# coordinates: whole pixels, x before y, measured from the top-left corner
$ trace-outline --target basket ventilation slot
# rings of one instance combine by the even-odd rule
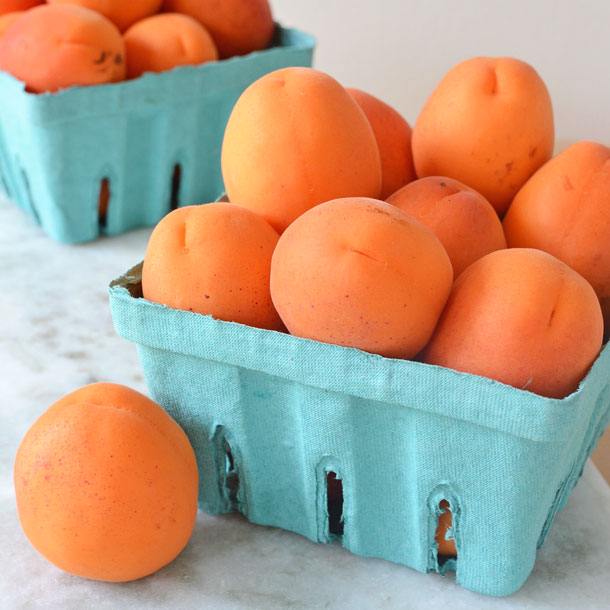
[[[329,529],[329,534],[332,539],[342,539],[344,531],[343,508],[343,487],[341,479],[337,477],[335,472],[330,471],[326,474],[327,494],[328,525]]]
[[[101,181],[98,199],[98,224],[100,229],[105,229],[107,225],[108,212],[111,196],[110,183],[108,178],[104,177]]]
[[[180,164],[175,164],[173,170],[171,180],[170,202],[169,203],[170,210],[173,211],[179,207],[179,199],[181,180],[181,174],[182,172]]]
[[[225,486],[227,490],[229,501],[233,507],[237,507],[237,499],[239,488],[239,475],[235,465],[231,447],[226,439],[223,440],[223,448],[225,452],[226,460]]]

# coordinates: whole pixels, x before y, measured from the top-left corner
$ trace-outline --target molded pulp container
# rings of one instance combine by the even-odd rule
[[[75,87],[52,94],[30,94],[23,89],[25,84],[0,71],[0,187],[52,237],[68,244],[96,239],[101,232],[112,235],[138,227],[156,224],[173,206],[214,201],[224,190],[220,169],[220,152],[225,125],[238,96],[254,81],[268,72],[287,66],[311,66],[314,40],[309,34],[277,26],[274,46],[266,50],[203,65],[185,67],[120,83],[89,87]],[[107,214],[100,220],[98,212],[101,183],[104,178],[108,180],[111,196]]]
[[[537,552],[557,511],[563,507],[599,437],[610,421],[610,348],[605,347],[577,392],[562,400],[549,399],[483,378],[417,362],[389,359],[367,353],[171,309],[141,298],[141,266],[135,267],[109,286],[114,327],[121,336],[135,342],[151,394],[185,429],[196,452],[200,475],[200,508],[212,514],[238,509],[252,522],[288,529],[320,543],[340,538],[344,546],[358,555],[380,557],[426,572],[456,568],[457,582],[469,589],[489,595],[507,595],[520,588],[532,570]],[[434,539],[441,499],[448,499],[453,515],[458,561],[438,558]],[[335,473],[343,484],[342,532],[330,526],[327,473]]]

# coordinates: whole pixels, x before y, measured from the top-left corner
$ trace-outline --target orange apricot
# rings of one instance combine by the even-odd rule
[[[145,256],[142,275],[143,296],[148,300],[164,304],[171,308],[191,311],[227,321],[232,321],[261,328],[281,330],[283,326],[271,300],[269,284],[271,257],[279,236],[264,219],[248,209],[229,203],[211,203],[204,205],[183,207],[173,211],[158,223],[150,238]]]
[[[491,252],[506,247],[506,242],[500,221],[493,207],[483,196],[459,181],[444,177],[432,176],[411,182],[389,197],[387,201],[418,220],[434,232],[445,248],[451,261],[456,278],[474,261]]]
[[[281,236],[273,255],[271,269],[271,293],[275,306],[287,328],[293,335],[359,349],[389,357],[410,358],[422,349],[430,337],[449,293],[452,281],[451,263],[439,240],[422,224],[389,204],[369,198],[356,197],[333,200],[314,207],[295,220]]]
[[[176,13],[165,13],[152,16],[134,23],[124,34],[127,60],[127,78],[135,78],[146,72],[162,72],[178,66],[200,64],[218,59],[218,53],[214,42],[209,34],[199,22],[188,16]]]
[[[591,283],[601,302],[607,332],[610,327],[610,148],[594,142],[583,141],[570,146],[539,169],[517,194],[504,219],[504,228],[509,246],[538,248],[552,254],[580,273]]]
[[[417,177],[436,175],[446,176],[459,180],[482,194],[494,207],[501,216],[519,189],[533,173],[551,157],[554,143],[554,127],[552,105],[546,86],[535,70],[524,62],[510,58],[477,57],[461,62],[448,72],[427,100],[413,128],[412,148]]]
[[[115,26],[103,16],[91,10],[75,6],[58,6],[45,5],[28,10],[6,31],[0,42],[0,69],[8,72],[25,83],[28,90],[36,93],[51,92],[77,85],[92,85],[121,81],[125,75],[125,52],[123,38]]]
[[[269,0],[163,0],[163,11],[183,13],[197,19],[210,33],[216,44],[221,58],[247,54],[253,51],[265,49],[270,43],[275,29]]]
[[[194,527],[197,512],[198,474],[195,455],[186,435],[176,422],[156,403],[139,393],[124,386],[107,383],[96,383],[76,390],[54,403],[29,429],[19,447],[14,464],[14,481],[19,519],[29,541],[50,562],[69,573],[86,578],[116,582],[136,579],[152,573],[173,560],[188,542]]]
[[[347,88],[348,93],[353,97],[370,122],[379,150],[382,174],[382,184],[380,198],[385,199],[401,187],[412,181],[416,178],[411,149],[411,140],[412,130],[409,124],[394,108],[368,93],[352,88]]]
[[[262,215],[280,233],[296,218],[315,205],[335,198],[355,196],[379,197],[381,185],[381,167],[378,149],[372,129],[366,117],[354,100],[336,80],[321,72],[308,68],[285,68],[263,76],[246,89],[237,102],[228,121],[222,147],[221,164],[226,192],[233,203],[245,206]]]
[[[8,13],[0,15],[0,40],[6,31],[25,11],[16,11],[14,12]]]
[[[134,23],[159,11],[163,0],[55,0],[46,0],[50,4],[65,4],[81,6],[95,11],[103,15],[114,23],[122,32]]]
[[[25,11],[38,5],[44,4],[45,0],[0,0],[0,15],[2,15],[18,11]]]
[[[431,340],[421,355],[424,362],[486,377],[551,398],[561,398],[575,391],[598,354],[602,345],[603,323],[599,302],[591,285],[579,274],[550,254],[534,249],[511,248],[492,252],[474,263],[457,279]]]

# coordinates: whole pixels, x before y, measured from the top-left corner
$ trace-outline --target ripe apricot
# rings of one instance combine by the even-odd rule
[[[103,15],[114,23],[122,32],[134,23],[159,11],[163,0],[56,0],[46,0],[50,4],[67,4],[81,6],[95,11]]]
[[[77,85],[93,85],[123,80],[125,75],[125,52],[123,38],[113,23],[94,11],[80,7],[43,5],[29,10],[11,25],[0,42],[0,67],[25,83],[28,90],[36,93],[51,92]]]
[[[136,579],[152,573],[173,560],[188,542],[194,527],[197,512],[198,474],[194,452],[183,430],[161,407],[141,394],[124,386],[107,383],[96,383],[76,390],[54,403],[29,429],[19,447],[14,466],[14,481],[19,519],[26,535],[34,547],[54,565],[72,574],[92,579],[117,582]]]
[[[38,5],[43,4],[45,0],[0,0],[0,15],[2,15],[18,11],[25,11]]]
[[[452,281],[452,271],[449,259],[439,240],[422,224],[389,204],[369,198],[356,197],[333,200],[314,207],[295,220],[281,236],[273,255],[271,269],[271,293],[275,306],[288,330],[295,335],[328,343],[357,348],[389,357],[410,358],[422,349],[430,337],[449,293]]]
[[[281,330],[283,326],[271,300],[269,284],[271,257],[279,236],[264,219],[248,209],[229,203],[211,203],[207,205],[182,207],[172,212],[159,222],[151,235],[144,260],[142,279],[143,294],[146,299],[166,305],[171,308],[191,311],[227,321],[232,321],[261,328]]]
[[[516,196],[505,217],[504,228],[509,246],[538,248],[552,254],[580,273],[591,283],[601,302],[607,332],[610,325],[610,148],[594,142],[583,141],[570,146],[544,165],[523,187]]]
[[[461,62],[448,72],[427,100],[414,126],[412,142],[414,162],[418,177],[438,175],[454,178],[477,190],[494,206],[498,214],[502,215],[519,189],[533,173],[551,157],[554,143],[554,125],[551,101],[544,82],[532,67],[518,59],[478,57]]]
[[[190,17],[176,13],[165,13],[152,16],[137,22],[124,33],[127,59],[127,78],[135,78],[146,72],[162,72],[178,66],[200,64],[218,59],[218,52],[210,35],[198,21]]]
[[[378,145],[381,163],[382,181],[380,198],[385,199],[401,187],[412,181],[416,178],[411,149],[411,137],[412,131],[409,124],[394,108],[368,93],[352,88],[347,88],[348,93],[353,97],[366,116],[370,123]]]
[[[315,205],[339,197],[360,196],[379,197],[381,185],[381,168],[378,149],[370,124],[354,100],[336,80],[321,72],[308,68],[284,68],[262,77],[245,90],[233,109],[226,128],[222,147],[221,164],[225,187],[230,200],[260,213],[280,233],[296,218]]]
[[[221,58],[226,58],[237,55],[241,55],[266,48],[270,43],[274,33],[275,27],[270,6],[268,0],[164,0],[162,9],[166,12],[176,12],[188,15],[198,20],[210,33],[216,44]]]
[[[472,263],[486,254],[499,249],[506,248],[506,242],[500,221],[493,207],[482,195],[460,182],[451,178],[434,176],[420,179],[406,185],[387,199],[388,202],[420,221],[435,233],[445,248],[452,263],[454,274],[456,278]]]
[[[0,40],[6,31],[25,11],[16,11],[14,12],[8,13],[0,15]]]
[[[603,323],[599,302],[590,284],[579,274],[550,254],[535,249],[512,248],[493,252],[473,263],[456,281],[434,334],[422,355],[424,362],[486,377],[551,398],[562,398],[575,390],[597,356],[602,343]]]

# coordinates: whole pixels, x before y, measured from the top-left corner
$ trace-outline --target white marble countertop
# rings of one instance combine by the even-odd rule
[[[610,608],[610,490],[593,465],[589,463],[566,508],[558,515],[530,578],[522,589],[508,598],[487,598],[458,587],[450,574],[446,579],[434,574],[425,575],[385,561],[356,557],[339,546],[316,545],[295,534],[251,524],[237,515],[213,517],[200,513],[191,542],[177,560],[154,575],[131,583],[113,584],[84,580],[59,571],[36,553],[28,543],[17,521],[12,480],[12,465],[19,442],[33,421],[60,396],[93,381],[114,381],[147,392],[134,345],[114,335],[108,304],[107,283],[143,257],[150,229],[75,247],[52,242],[23,212],[0,196],[0,277],[2,288],[0,303],[0,366],[3,395],[0,405],[0,608],[11,610],[31,608],[85,609],[194,608],[233,609],[325,609],[536,608],[595,609]]]

